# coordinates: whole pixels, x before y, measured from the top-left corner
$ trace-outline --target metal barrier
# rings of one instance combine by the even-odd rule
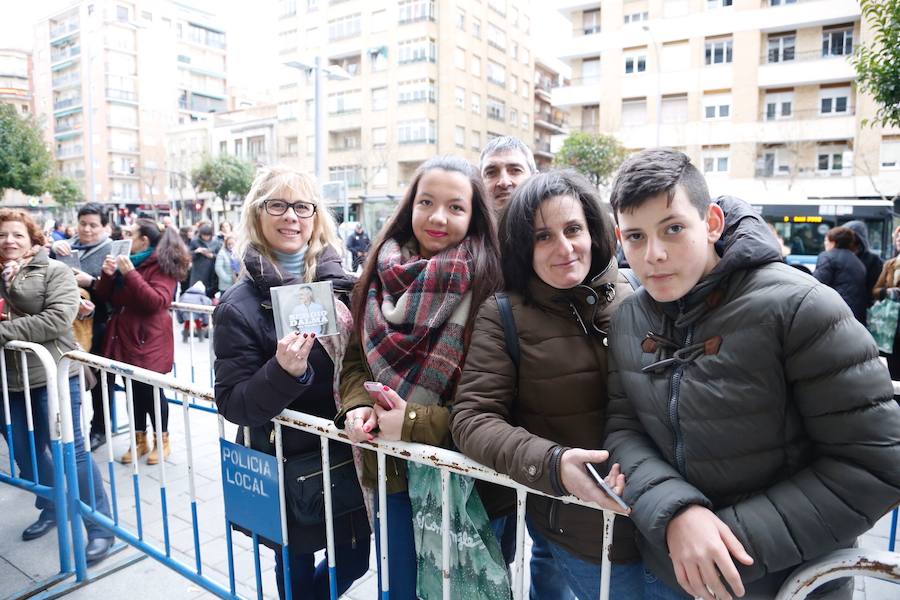
[[[818,586],[833,580],[845,577],[858,576],[869,577],[896,583],[900,583],[900,555],[890,552],[853,548],[832,552],[821,558],[806,564],[794,571],[778,592],[775,600],[803,600]]]
[[[66,407],[60,405],[58,391],[56,366],[50,353],[39,344],[19,341],[10,341],[0,351],[0,379],[2,383],[2,390],[5,432],[9,454],[9,473],[0,472],[0,482],[12,485],[53,501],[57,520],[57,539],[59,558],[59,573],[39,582],[15,595],[22,597],[28,597],[46,589],[70,577],[73,573],[70,546],[69,530],[64,526],[68,519],[66,495],[65,472],[70,462],[74,469],[74,451],[71,443],[65,444],[65,435],[61,436],[61,424],[68,420],[62,414]],[[30,480],[17,477],[15,466],[16,459],[14,437],[17,432],[13,429],[9,392],[6,355],[5,349],[18,353],[21,360],[28,445],[31,471],[34,477]],[[35,423],[33,416],[32,390],[28,378],[28,354],[32,354],[41,364],[46,374],[47,423]],[[35,435],[35,429],[46,425],[49,430],[49,444],[53,467],[53,478],[52,487],[40,483]]]
[[[197,332],[195,326],[196,315],[206,315],[209,321],[206,332],[208,339],[211,354],[212,351],[213,329],[212,317],[215,307],[207,305],[199,305],[186,303],[174,302],[169,306],[174,318],[177,311],[188,312],[190,317],[188,331],[189,335],[187,341],[189,349],[190,365],[190,379],[191,383],[197,383],[194,364],[194,352],[195,340]],[[209,379],[209,385],[211,388],[214,384],[214,373],[212,367],[212,360],[210,360]],[[178,376],[178,364],[173,364],[173,374]]]

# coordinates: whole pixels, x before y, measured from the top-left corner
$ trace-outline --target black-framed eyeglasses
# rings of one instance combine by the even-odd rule
[[[273,199],[269,199],[262,202],[267,213],[273,216],[281,216],[285,214],[289,208],[293,209],[298,218],[311,218],[316,212],[316,205],[312,203],[301,201],[290,203],[283,200]]]

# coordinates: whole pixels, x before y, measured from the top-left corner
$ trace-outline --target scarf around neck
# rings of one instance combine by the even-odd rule
[[[10,260],[2,260],[2,277],[6,284],[9,286],[22,267],[28,264],[31,260],[40,250],[43,247],[39,245],[33,245],[20,259]]]
[[[456,247],[446,249],[430,259],[423,258],[408,245],[401,248],[394,239],[385,242],[377,256],[377,274],[369,285],[362,334],[365,354],[375,380],[394,389],[404,399],[425,405],[447,404],[460,374],[464,351],[464,328],[470,312],[473,263],[468,243],[464,241]]]

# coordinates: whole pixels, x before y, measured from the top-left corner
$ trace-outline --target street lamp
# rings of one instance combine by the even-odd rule
[[[661,104],[661,56],[658,45],[649,25],[643,24],[642,28],[648,35],[653,45],[656,58],[656,90],[657,94],[656,103],[656,140],[655,145],[658,149],[660,145]]]
[[[323,72],[329,79],[342,80],[350,79],[351,75],[339,66],[323,66],[321,57],[317,55],[312,63],[296,61],[284,62],[285,66],[307,72],[313,72],[315,77],[314,90],[315,122],[314,136],[315,144],[315,174],[320,184],[324,181],[324,163],[325,147],[324,124],[324,108],[322,100]]]

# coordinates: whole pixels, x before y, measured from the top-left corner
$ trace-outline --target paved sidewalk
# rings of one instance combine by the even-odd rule
[[[218,445],[217,415],[191,410],[190,415],[191,437],[193,441],[194,471],[198,506],[200,547],[204,573],[228,588],[227,556]],[[21,542],[20,532],[37,517],[31,494],[0,483],[0,587],[0,598],[4,598],[58,572],[58,557],[54,533],[30,542]],[[151,558],[145,559],[75,591],[67,597],[74,599],[123,598],[130,600],[190,600],[214,596]],[[184,437],[185,421],[181,408],[173,405],[170,409],[169,428],[172,441],[172,454],[166,463],[167,493],[172,557],[193,569],[195,561]],[[160,469],[139,463],[141,477],[141,507],[145,540],[164,549],[159,487]],[[256,598],[252,545],[249,537],[234,533],[237,594],[247,598]],[[132,467],[114,463],[119,519],[130,531],[135,531],[135,505],[132,487]],[[856,600],[889,600],[900,597],[900,586],[874,580],[857,580]],[[373,542],[370,560],[370,571],[344,596],[353,600],[370,600],[378,597],[374,568],[376,557]],[[263,547],[260,551],[264,598],[277,598],[272,552]],[[194,377],[202,384],[208,385],[209,361],[209,342],[197,342],[193,353]],[[886,549],[890,522],[887,516],[860,540],[860,546]],[[109,449],[105,446],[93,453],[109,490],[107,459]],[[188,367],[191,363],[188,346],[176,338],[176,363]],[[138,552],[128,547],[91,570],[100,570]],[[112,440],[113,454],[116,458],[127,449],[128,435],[118,435]],[[8,464],[7,446],[0,443],[0,465],[5,470]],[[117,399],[121,423],[127,420],[123,393]],[[191,368],[181,368],[177,374],[180,380],[191,381]],[[233,439],[236,428],[226,423],[226,438]]]

